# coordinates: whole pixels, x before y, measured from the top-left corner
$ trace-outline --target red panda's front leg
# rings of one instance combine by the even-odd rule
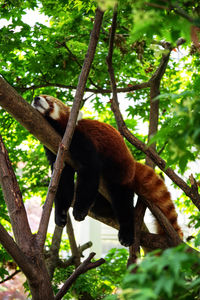
[[[97,197],[99,184],[100,174],[100,167],[98,159],[94,154],[94,158],[90,158],[90,163],[87,163],[87,165],[81,166],[77,173],[77,186],[75,194],[75,200],[74,204],[73,213],[74,218],[78,221],[80,221],[84,220],[87,215],[90,208],[95,201],[96,197]]]
[[[114,184],[109,182],[108,184],[107,182],[107,188],[112,200],[112,206],[119,223],[119,230],[118,237],[120,242],[123,246],[127,247],[132,245],[134,241],[134,213],[133,198],[134,194],[132,190],[125,186],[118,184]]]
[[[56,225],[63,227],[66,225],[67,219],[67,213],[72,203],[73,198],[74,194],[74,171],[72,167],[68,165],[66,165],[62,171],[59,183],[54,202],[55,202],[55,221]]]

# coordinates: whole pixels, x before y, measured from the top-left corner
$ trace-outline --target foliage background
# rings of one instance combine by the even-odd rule
[[[162,148],[161,156],[166,160],[168,165],[176,170],[183,176],[189,173],[194,173],[196,180],[200,180],[199,170],[190,170],[191,161],[199,162],[200,128],[200,85],[199,70],[200,66],[199,53],[191,43],[190,29],[192,25],[199,25],[199,6],[198,1],[171,1],[172,5],[177,3],[194,22],[177,14],[175,10],[168,11],[155,7],[167,1],[124,1],[120,0],[118,4],[118,20],[113,60],[116,78],[118,87],[124,88],[133,84],[148,81],[158,66],[163,52],[160,42],[164,40],[170,42],[174,47],[168,67],[161,84],[159,130],[152,140],[156,141],[158,153]],[[61,99],[71,106],[78,78],[86,51],[94,17],[94,12],[97,5],[96,1],[89,0],[85,1],[74,0],[62,1],[42,0],[4,0],[0,5],[0,15],[5,24],[0,27],[0,74],[30,103],[35,95],[50,94]],[[7,148],[25,200],[37,195],[44,201],[49,179],[49,168],[45,157],[43,148],[35,138],[31,135],[8,114],[0,107],[0,132]],[[95,117],[116,127],[114,118],[110,108],[110,93],[104,93],[104,89],[111,89],[105,61],[108,51],[109,33],[112,17],[112,9],[108,8],[105,14],[98,47],[87,85],[88,91],[85,95],[83,111],[90,117]],[[132,92],[120,94],[120,103],[128,128],[141,140],[147,143],[147,129],[149,117],[149,90],[145,89]],[[177,204],[182,212],[190,217],[190,226],[196,227],[193,233],[194,238],[191,242],[198,246],[199,234],[199,213],[189,199],[183,194],[177,200]],[[7,228],[11,230],[6,208],[0,190],[0,215],[1,221]],[[32,11],[36,11],[42,15],[41,21],[33,22],[31,26],[25,21],[24,16]],[[1,265],[0,276],[4,279],[6,261],[10,259],[4,250],[0,248]],[[137,160],[144,161],[144,155],[127,143]],[[175,42],[180,37],[186,38],[186,43],[182,46],[177,48]],[[113,7],[116,1],[106,1],[107,7]],[[165,297],[170,297],[171,290],[170,286],[166,293]],[[105,2],[101,3],[105,9]]]

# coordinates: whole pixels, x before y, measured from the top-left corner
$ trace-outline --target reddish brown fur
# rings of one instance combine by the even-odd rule
[[[123,185],[131,185],[135,174],[135,162],[121,135],[116,129],[109,125],[95,120],[83,119],[78,122],[77,129],[82,132],[88,137],[92,140],[95,145],[98,152],[103,153],[104,157],[111,158],[115,162],[117,166],[120,166],[120,170],[117,171],[120,172],[121,176],[121,180],[120,180]],[[113,151],[113,144],[115,148],[115,151]]]
[[[182,231],[177,222],[177,214],[169,192],[168,191],[162,179],[155,173],[153,169],[145,165],[139,163],[135,161],[119,132],[116,129],[109,125],[95,120],[83,119],[77,123],[76,129],[84,134],[91,139],[99,153],[103,153],[104,157],[110,158],[115,162],[118,167],[115,172],[121,184],[133,189],[137,193],[145,197],[159,207],[160,209],[170,222],[181,238],[183,236]],[[66,127],[69,115],[69,108],[56,98],[50,96],[42,95],[42,97],[49,98],[61,108],[61,112],[59,122],[62,123],[63,129]],[[164,233],[158,223],[157,228],[159,233]],[[113,152],[113,146],[115,147],[114,150]]]
[[[163,180],[149,167],[140,163],[136,162],[136,169],[134,181],[134,188],[135,192],[143,196],[147,199],[151,201],[160,208],[160,209],[167,218],[179,235],[180,237],[184,237],[181,229],[177,222],[177,214],[175,210],[175,207],[171,199],[171,197]],[[159,234],[164,232],[157,222],[157,230]]]
[[[76,129],[84,134],[91,139],[99,153],[103,153],[105,157],[110,158],[117,163],[115,164],[120,167],[120,170],[116,170],[118,173],[119,178],[119,171],[121,175],[121,183],[125,185],[131,185],[135,174],[135,161],[124,141],[120,133],[113,127],[108,124],[104,123],[94,120],[86,119],[82,119],[77,123]],[[51,96],[45,95],[40,96],[45,98],[50,105],[50,98],[54,102],[60,107],[61,111],[60,115],[59,122],[65,130],[68,121],[69,115],[69,107],[68,107],[58,99]],[[113,151],[113,145],[115,145],[115,151]]]

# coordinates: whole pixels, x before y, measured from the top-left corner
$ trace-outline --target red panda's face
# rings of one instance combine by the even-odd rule
[[[42,114],[42,115],[47,116],[55,120],[59,120],[63,114],[69,114],[70,109],[62,103],[63,102],[56,98],[55,98],[52,96],[45,95],[41,95],[35,97],[32,103],[32,106]]]

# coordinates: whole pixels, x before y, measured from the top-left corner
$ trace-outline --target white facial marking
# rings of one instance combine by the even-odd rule
[[[40,98],[39,102],[42,107],[47,110],[48,108],[49,110],[49,105],[45,98],[41,97]]]
[[[32,106],[42,114],[46,114],[44,113],[49,109],[49,105],[45,98],[44,98],[40,96],[41,97],[37,97],[40,99],[34,100],[33,99]]]
[[[60,108],[59,107],[55,102],[53,108],[54,108],[52,112],[50,112],[50,117],[55,120],[58,120],[60,117]]]
[[[37,107],[33,106],[42,114],[45,114],[46,111],[43,107],[39,106],[35,106]]]

